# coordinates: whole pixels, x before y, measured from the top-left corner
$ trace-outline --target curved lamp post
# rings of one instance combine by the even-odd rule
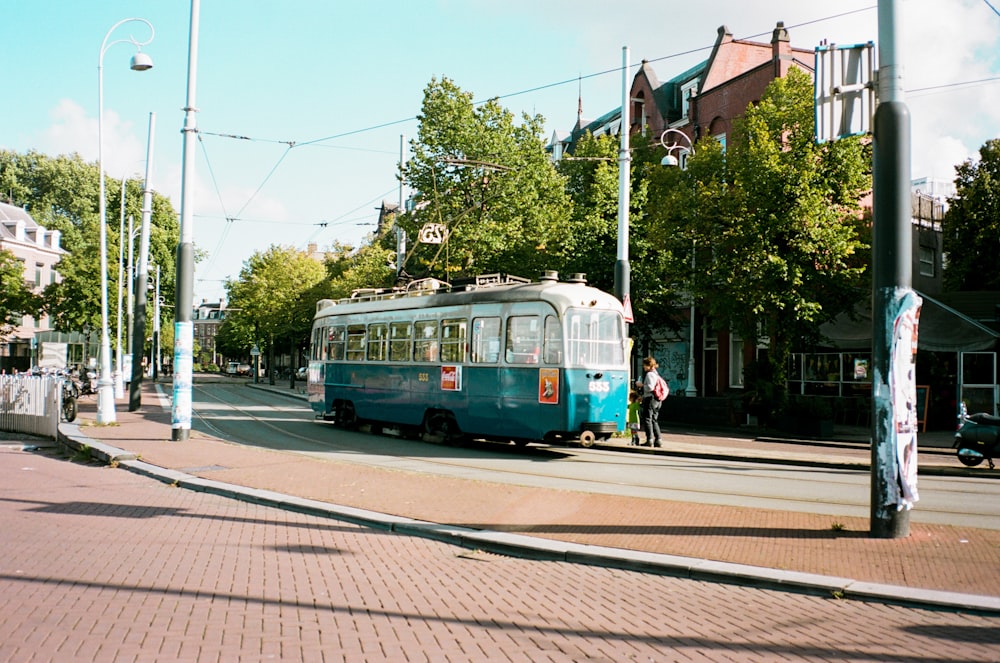
[[[694,147],[689,137],[681,131],[676,129],[666,129],[659,138],[660,144],[668,151],[661,161],[662,166],[678,166],[685,167],[675,152],[680,155],[694,154]],[[696,369],[695,358],[695,306],[693,289],[691,293],[690,310],[688,373],[688,378],[684,396],[697,397],[697,389],[695,383],[695,373]],[[694,274],[695,264],[695,251],[693,242],[691,258],[692,275]],[[668,137],[672,142],[668,143]]]
[[[100,240],[101,302],[101,328],[100,371],[98,382],[98,399],[97,424],[110,424],[116,422],[114,387],[111,370],[111,350],[108,317],[108,288],[107,273],[108,269],[106,219],[105,184],[103,162],[103,59],[106,52],[113,44],[129,42],[136,47],[136,52],[131,59],[130,66],[132,70],[143,71],[153,68],[152,59],[141,51],[141,47],[151,42],[154,34],[153,25],[143,18],[127,18],[113,25],[105,35],[99,54],[98,67],[99,106],[98,119],[99,144],[98,149]],[[121,39],[109,42],[112,33],[119,27],[127,22],[140,22],[145,24],[150,32],[150,37],[145,41],[139,41],[130,35],[128,39]]]

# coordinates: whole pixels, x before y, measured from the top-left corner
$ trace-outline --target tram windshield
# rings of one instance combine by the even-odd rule
[[[568,353],[567,364],[571,366],[588,367],[620,367],[625,363],[621,316],[614,312],[579,309],[568,309],[566,317],[567,324],[566,345]]]

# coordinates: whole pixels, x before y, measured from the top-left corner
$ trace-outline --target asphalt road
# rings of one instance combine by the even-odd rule
[[[381,467],[533,487],[543,487],[644,498],[803,512],[846,517],[868,517],[870,512],[870,473],[866,470],[781,465],[742,461],[625,453],[595,449],[531,446],[523,448],[485,443],[452,447],[369,433],[342,430],[315,420],[306,403],[230,382],[200,384],[195,392],[196,427],[216,437],[254,445]],[[1000,481],[966,476],[928,476],[920,478],[920,501],[910,517],[913,522],[957,525],[1000,530]]]

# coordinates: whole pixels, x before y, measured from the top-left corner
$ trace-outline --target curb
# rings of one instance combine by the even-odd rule
[[[664,554],[550,540],[517,534],[444,525],[307,499],[205,479],[140,461],[135,454],[92,439],[82,434],[76,424],[60,424],[59,442],[76,451],[85,451],[101,462],[175,486],[257,504],[350,523],[364,527],[435,540],[465,548],[530,559],[573,563],[707,581],[845,598],[1000,615],[1000,598],[866,582],[845,578]]]

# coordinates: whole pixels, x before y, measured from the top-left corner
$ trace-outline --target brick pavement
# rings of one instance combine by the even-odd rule
[[[558,562],[544,562],[497,555],[174,487],[137,474],[0,445],[0,633],[0,660],[22,663],[37,661],[704,661],[890,661],[995,661],[1000,645],[1000,618],[831,598]]]
[[[552,540],[682,556],[911,588],[1000,597],[1000,531],[911,522],[909,538],[892,540],[868,538],[868,519],[592,494],[462,480],[315,459],[301,455],[227,443],[195,431],[185,443],[170,442],[169,412],[154,405],[156,396],[146,394],[142,412],[118,412],[119,425],[96,430],[85,425],[93,419],[93,404],[84,402],[81,412],[84,433],[140,455],[145,462],[204,478],[398,516],[477,529],[530,535]],[[689,447],[711,438],[687,436]],[[745,440],[741,453],[756,453]],[[674,443],[682,436],[668,435]]]

